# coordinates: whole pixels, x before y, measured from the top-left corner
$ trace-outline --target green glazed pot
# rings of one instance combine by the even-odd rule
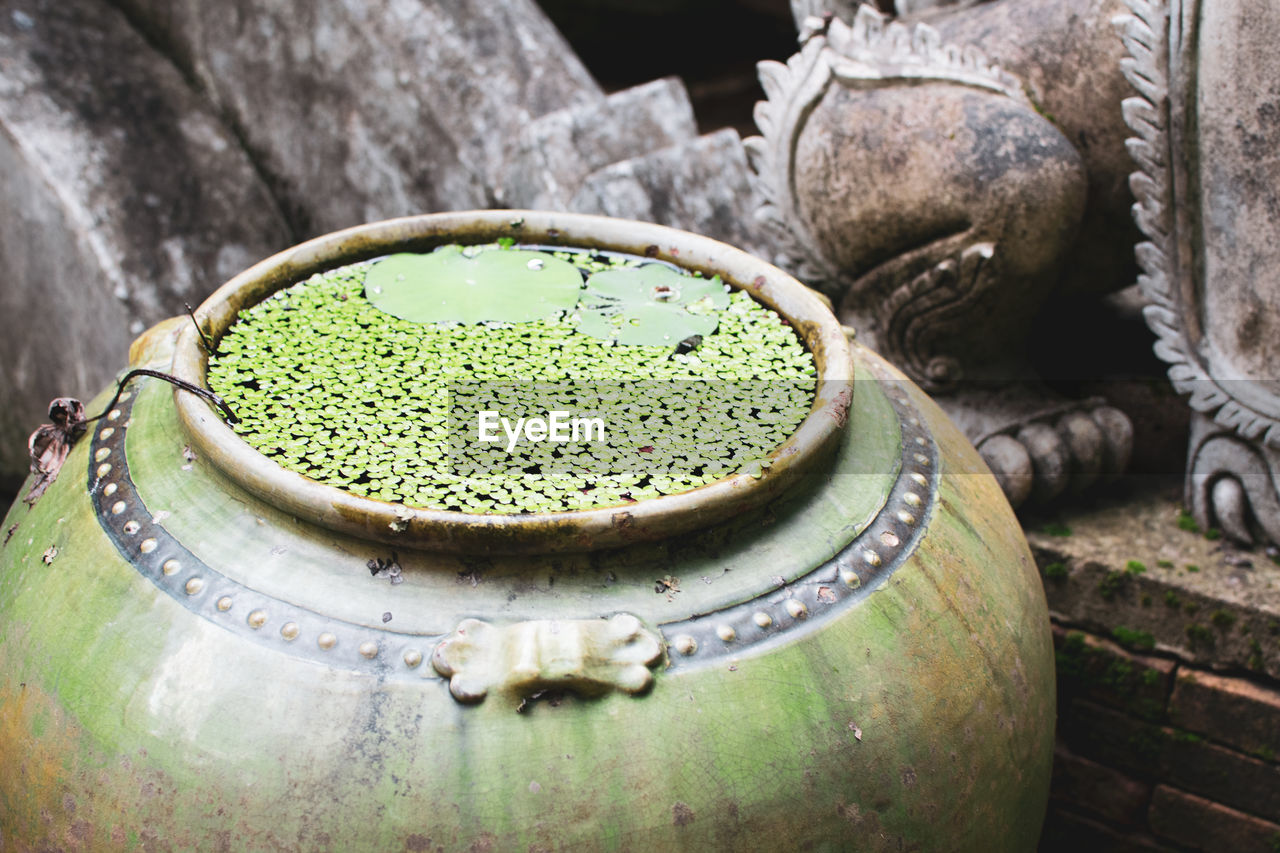
[[[656,257],[723,278],[785,315],[814,355],[822,382],[811,415],[763,470],[627,507],[533,516],[475,516],[391,506],[287,473],[243,443],[202,399],[144,378],[74,448],[59,477],[35,506],[10,509],[0,561],[0,849],[578,850],[1032,850],[1047,800],[1054,717],[1053,657],[1045,602],[1031,556],[1010,508],[971,446],[927,397],[875,354],[849,342],[824,304],[780,270],[720,243],[658,226],[566,214],[503,211],[430,215],[369,225],[320,238],[267,260],[223,286],[196,314],[215,341],[240,309],[315,272],[394,251],[514,237],[521,242],[617,250]],[[195,328],[186,317],[159,325],[136,342],[130,362],[203,382],[205,363]],[[397,554],[402,584],[372,577],[366,563]]]

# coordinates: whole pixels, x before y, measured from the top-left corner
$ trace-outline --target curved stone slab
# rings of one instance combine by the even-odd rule
[[[110,5],[86,0],[26,0],[0,15],[0,216],[0,262],[6,274],[0,292],[0,434],[0,484],[16,488],[27,469],[26,436],[45,419],[49,399],[64,395],[87,397],[112,376],[111,365],[120,364],[132,338],[145,327],[199,302],[229,275],[290,242],[284,220],[237,141],[170,63],[151,48]]]
[[[121,0],[119,5],[185,69],[234,124],[287,210],[299,236],[308,236],[369,221],[429,211],[486,207],[508,148],[528,121],[553,111],[602,99],[603,94],[561,35],[531,0],[399,0],[393,3],[315,3],[308,0],[234,0],[215,4],[193,0]]]

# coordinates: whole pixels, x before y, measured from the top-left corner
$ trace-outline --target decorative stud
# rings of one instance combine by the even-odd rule
[[[126,402],[132,398],[133,394],[131,391],[126,391],[121,394],[116,400],[121,403]]]
[[[122,412],[118,409],[113,409],[106,416],[109,421],[116,421],[120,416]]]
[[[907,535],[900,528],[888,529],[883,518],[879,526],[869,529],[837,559],[825,565],[824,582],[838,581],[847,591],[859,590],[865,582],[851,564],[858,553],[866,566],[879,567],[897,553]],[[903,419],[915,428],[906,432],[907,446],[902,449],[909,467],[913,458],[917,469],[904,472],[907,479],[899,488],[902,509],[894,513],[898,521],[909,526],[917,524],[917,511],[928,505],[932,459],[928,454],[931,444],[918,416]],[[113,470],[111,460],[119,458],[123,469],[113,482],[102,482],[100,512],[118,516],[131,512],[146,512],[129,487],[126,458],[113,447],[95,447],[94,458],[100,480]],[[730,651],[716,644],[704,652],[694,634],[707,639],[712,632],[724,644],[748,642],[738,635],[735,624],[715,621],[731,614],[707,614],[689,624],[697,627],[690,633],[676,635],[669,644],[673,654],[688,657],[701,654],[715,656]],[[183,588],[189,597],[207,590],[207,568],[197,559],[192,566],[184,566],[176,559],[166,559],[160,567],[165,576],[189,573]],[[792,620],[799,621],[811,616],[810,607],[800,597],[766,602],[762,599],[757,603],[777,612],[776,605]],[[740,611],[735,609],[765,634],[750,634],[750,642],[762,640],[779,627],[767,609]],[[418,670],[429,656],[420,649],[400,647],[405,670]],[[249,611],[244,623],[234,620],[233,625],[246,624],[256,632],[269,622],[267,608]],[[143,539],[137,545],[142,554],[152,554],[171,541],[159,530],[156,536]],[[373,662],[380,657],[381,650],[378,639],[367,639],[355,647],[363,659]],[[277,633],[288,644],[301,638],[301,626],[296,622],[284,622]],[[326,652],[338,646],[338,636],[327,630],[315,636],[316,647]],[[818,591],[819,604],[839,604],[839,587],[833,584]],[[128,422],[102,427],[98,437],[104,441],[127,428]],[[217,612],[233,610],[234,595],[224,595],[216,600]],[[129,536],[141,532],[141,521],[126,520],[121,529]],[[128,407],[113,410],[112,421],[124,420]],[[262,639],[270,642],[271,632],[262,632]],[[193,600],[188,606],[199,609],[202,603]],[[898,402],[908,406],[908,401],[898,397]],[[109,501],[119,495],[122,499]]]

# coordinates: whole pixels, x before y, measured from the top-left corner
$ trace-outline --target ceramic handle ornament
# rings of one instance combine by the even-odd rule
[[[479,702],[494,690],[525,698],[545,689],[566,689],[590,697],[617,690],[637,695],[651,687],[654,678],[649,668],[662,657],[663,645],[631,614],[619,614],[604,620],[535,620],[499,627],[477,619],[464,619],[450,636],[436,646],[431,660],[436,671],[450,679],[450,692],[461,702]]]

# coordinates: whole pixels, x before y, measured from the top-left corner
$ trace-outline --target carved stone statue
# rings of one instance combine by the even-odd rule
[[[1127,217],[1128,196],[1115,205],[1101,183],[1124,184],[1123,124],[1118,109],[1111,129],[1086,112],[1073,124],[1052,120],[1045,93],[990,60],[982,50],[944,39],[944,19],[935,13],[930,24],[893,21],[864,5],[847,22],[827,14],[801,20],[803,48],[785,64],[761,63],[760,74],[768,99],[756,108],[762,135],[747,142],[764,204],[758,215],[777,237],[785,263],[833,299],[843,319],[932,393],[976,444],[1015,504],[1082,489],[1125,470],[1131,449],[1132,429],[1126,415],[1099,400],[1068,400],[1050,391],[1026,368],[1025,338],[1053,294],[1116,289],[1132,282],[1132,263],[1120,262],[1121,276],[1101,277],[1091,267],[1099,255],[1099,223]],[[1021,57],[1029,67],[1052,40],[1085,67],[1096,64],[1095,33],[1063,19],[1059,33],[1044,34],[1034,23],[1010,23],[1004,3],[949,10],[951,29],[982,15],[986,29],[1029,35],[1036,44]],[[1077,130],[1114,141],[1116,165],[1102,164],[1076,144]],[[1059,20],[1053,0],[1012,1],[1018,14]],[[1112,91],[1123,92],[1114,28],[1107,27],[1115,49]],[[797,13],[820,11],[818,3],[796,3]]]
[[[1133,175],[1134,215],[1147,239],[1137,247],[1147,322],[1158,338],[1156,353],[1170,365],[1169,377],[1194,410],[1186,478],[1186,501],[1200,526],[1217,526],[1243,542],[1265,537],[1280,543],[1280,174],[1280,62],[1274,51],[1280,37],[1280,7],[1237,0],[1129,0],[1133,14],[1120,20],[1128,55],[1123,68],[1136,93],[1124,102],[1124,115],[1136,135],[1129,146],[1140,169]]]
[[[1280,29],[1280,12],[1253,10],[1247,24],[1242,0],[1215,4],[1207,14],[1198,0],[898,0],[898,21],[850,0],[792,0],[803,47],[787,63],[761,62],[760,75],[768,100],[756,106],[761,135],[746,142],[763,204],[756,216],[773,232],[782,262],[828,295],[857,333],[929,389],[977,445],[1015,505],[1085,488],[1125,469],[1133,434],[1127,416],[1100,401],[1062,399],[1027,369],[1027,337],[1062,305],[1124,288],[1138,276],[1131,249],[1140,238],[1129,209],[1147,238],[1137,249],[1147,316],[1174,383],[1197,411],[1188,470],[1188,502],[1200,522],[1246,540],[1260,531],[1279,539],[1280,382],[1268,377],[1280,355],[1280,283],[1279,270],[1280,66],[1267,51]],[[1081,349],[1092,346],[1089,327],[1074,330]]]

